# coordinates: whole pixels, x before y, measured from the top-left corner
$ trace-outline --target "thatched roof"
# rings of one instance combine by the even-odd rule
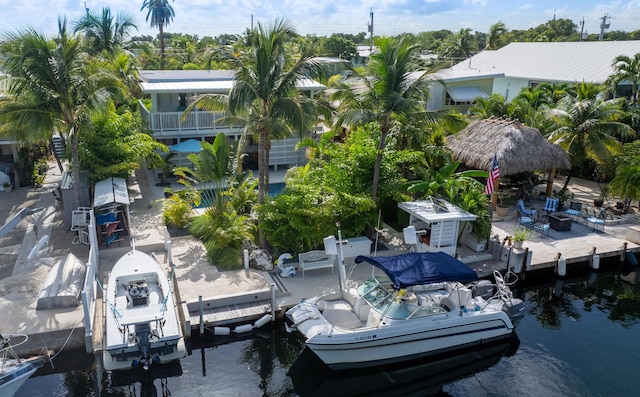
[[[492,119],[480,120],[475,121],[458,133],[447,138],[448,147],[452,150],[454,159],[460,161],[468,166],[483,170],[490,170],[495,153],[497,157],[501,175],[510,175],[527,171],[548,170],[554,167],[558,169],[569,169],[571,166],[568,154],[559,146],[551,143],[536,129],[525,125],[517,120]]]

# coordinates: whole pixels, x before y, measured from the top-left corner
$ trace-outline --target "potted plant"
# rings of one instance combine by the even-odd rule
[[[608,186],[605,186],[600,188],[600,195],[598,198],[594,199],[594,206],[598,208],[599,208],[603,206],[608,194],[609,189]]]
[[[504,201],[504,195],[501,193],[497,193],[497,200],[496,213],[499,217],[503,218],[507,215],[508,211],[508,206],[505,205],[503,201]]]
[[[529,238],[531,234],[531,230],[527,228],[523,227],[519,227],[514,230],[513,235],[514,247],[517,248],[522,248],[523,242]]]
[[[3,183],[4,191],[7,192],[11,192],[12,190],[12,186],[10,182],[5,182]]]

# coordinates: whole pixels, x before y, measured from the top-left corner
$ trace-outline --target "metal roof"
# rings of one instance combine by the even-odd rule
[[[509,78],[517,78],[544,81],[604,83],[614,72],[612,64],[615,57],[622,55],[633,57],[636,53],[640,53],[640,40],[628,41],[553,42],[521,42],[513,43],[494,51],[484,51],[448,69],[444,69],[436,73],[437,78],[447,81],[457,81],[502,76]]]
[[[425,222],[430,223],[441,221],[453,220],[454,221],[473,221],[478,217],[454,205],[443,199],[438,199],[433,197],[429,197],[424,200],[398,203],[398,207],[413,216]]]
[[[145,70],[140,72],[141,81],[140,86],[144,93],[192,93],[196,92],[201,93],[218,93],[223,94],[229,92],[233,86],[234,71],[225,70],[173,70],[149,71]],[[324,85],[311,79],[302,79],[298,81],[297,86],[300,90],[308,91],[325,89]]]
[[[111,177],[104,180],[97,182],[94,187],[94,207],[99,207],[112,204],[122,204],[129,205],[130,203],[125,179],[116,177]]]

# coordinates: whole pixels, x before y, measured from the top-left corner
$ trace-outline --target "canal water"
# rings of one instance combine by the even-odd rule
[[[631,396],[640,394],[640,290],[620,280],[613,274],[588,274],[580,278],[531,287],[521,287],[514,292],[526,302],[527,314],[517,327],[517,338],[504,343],[406,364],[357,371],[331,372],[309,351],[304,349],[304,341],[296,334],[288,334],[278,322],[244,338],[211,336],[202,341],[194,340],[190,355],[174,364],[147,371],[128,371],[124,373],[108,373],[100,370],[99,362],[81,352],[64,352],[54,360],[56,370],[43,366],[19,391],[17,396],[223,396],[236,397],[269,396],[430,396]]]

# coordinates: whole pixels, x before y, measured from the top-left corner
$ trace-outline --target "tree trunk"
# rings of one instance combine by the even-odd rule
[[[78,131],[74,128],[72,128],[71,133],[71,141],[72,167],[73,187],[75,202],[75,207],[80,206],[80,165],[79,160],[78,137]]]
[[[268,174],[269,174],[268,159],[267,132],[264,127],[260,127],[259,133],[258,156],[258,204],[264,204],[265,194],[268,194],[268,185],[269,181]],[[262,229],[258,225],[260,245],[263,249],[267,247],[267,242]]]
[[[379,181],[381,164],[383,153],[384,148],[386,143],[386,139],[389,132],[381,129],[380,144],[379,142],[378,152],[376,158],[373,172],[372,189],[372,197],[373,201],[377,204],[378,186]]]
[[[161,22],[159,25],[160,38],[161,60],[161,69],[164,69],[165,63],[165,47],[163,29],[163,25]]]

